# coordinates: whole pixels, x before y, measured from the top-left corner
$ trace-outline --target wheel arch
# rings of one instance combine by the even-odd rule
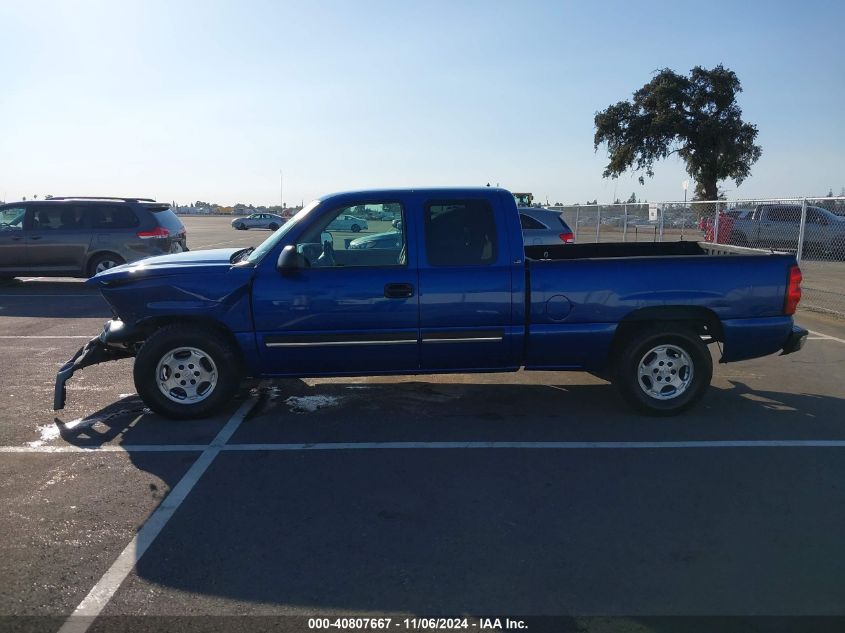
[[[610,365],[617,358],[620,350],[633,335],[647,328],[659,327],[668,328],[674,325],[681,325],[693,330],[701,336],[707,336],[716,341],[724,341],[723,329],[721,321],[716,313],[707,308],[696,306],[656,306],[638,309],[633,311],[624,317],[619,323],[610,346],[609,357]]]
[[[176,315],[154,316],[137,322],[134,327],[139,335],[138,343],[149,337],[152,333],[165,327],[180,325],[209,328],[222,336],[229,344],[243,366],[245,361],[244,354],[234,334],[225,324],[211,317]]]

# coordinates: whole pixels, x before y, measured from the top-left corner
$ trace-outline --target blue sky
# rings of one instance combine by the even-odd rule
[[[594,112],[629,96],[663,66],[685,73],[695,65],[725,64],[740,76],[744,89],[740,99],[745,119],[758,125],[763,156],[739,190],[731,181],[723,185],[729,197],[817,195],[845,187],[845,50],[841,32],[845,11],[844,2],[569,2],[235,1],[28,2],[0,0],[1,49],[0,60],[0,199],[49,194],[150,195],[162,200],[278,203],[280,169],[284,170],[285,201],[291,205],[334,190],[391,186],[477,185],[489,182],[558,202],[607,201],[632,194],[651,200],[682,199],[683,164],[673,159],[657,165],[657,176],[641,187],[633,174],[615,181],[600,178],[607,154],[592,147]]]

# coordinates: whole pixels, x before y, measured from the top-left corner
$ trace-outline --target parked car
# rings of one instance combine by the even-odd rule
[[[356,233],[369,228],[367,220],[355,217],[351,215],[343,214],[334,219],[326,228],[326,230],[333,231],[350,231]]]
[[[279,215],[268,213],[254,213],[248,216],[236,218],[231,221],[232,227],[238,230],[247,230],[251,228],[257,228],[268,229],[274,231],[281,227],[287,221]]]
[[[390,232],[377,233],[354,239],[349,244],[348,249],[388,249],[400,251],[403,245],[403,234],[399,231],[388,231]]]
[[[762,204],[754,207],[753,211],[735,218],[730,233],[729,242],[735,245],[791,251],[797,250],[801,223],[802,204]],[[845,259],[845,217],[839,216],[821,207],[807,206],[803,252],[809,256]]]
[[[574,242],[574,234],[563,218],[563,214],[557,211],[539,208],[519,207],[520,224],[522,229],[524,245],[552,245],[569,244]]]
[[[499,188],[391,190],[341,193],[315,200],[257,248],[209,250],[151,258],[140,265],[109,269],[86,282],[99,288],[116,317],[60,369],[55,382],[54,409],[65,406],[65,383],[77,370],[99,362],[135,356],[134,379],[139,396],[155,411],[173,419],[214,414],[236,391],[242,376],[291,377],[539,370],[582,370],[610,379],[629,403],[651,414],[670,415],[686,409],[702,397],[711,380],[712,361],[707,342],[720,343],[722,363],[800,350],[809,333],[792,322],[800,296],[801,274],[794,256],[756,251],[731,252],[732,247],[690,241],[524,246],[518,211],[511,194]],[[407,248],[394,258],[381,249],[336,249],[329,228],[348,207],[382,200],[403,206]]]
[[[152,256],[187,251],[186,231],[182,222],[172,211],[169,204],[155,202],[151,199],[126,198],[53,197],[45,200],[15,202],[0,206],[0,277],[8,278],[23,275],[88,277],[118,265]]]
[[[735,219],[747,219],[753,216],[754,210],[753,208],[736,208],[725,212],[725,216],[726,215]],[[712,222],[712,217],[707,216],[707,219],[710,219]]]
[[[391,220],[394,218],[394,214],[388,211],[379,210],[367,207],[366,219],[370,220],[379,221]]]

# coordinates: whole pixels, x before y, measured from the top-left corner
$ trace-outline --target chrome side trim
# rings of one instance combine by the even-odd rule
[[[265,347],[299,347],[322,346],[368,345],[385,345],[408,344],[415,344],[419,341],[416,339],[402,339],[398,340],[361,340],[339,341],[291,342],[265,342]]]
[[[421,341],[424,343],[435,343],[480,342],[501,342],[504,338],[500,336],[498,337],[475,337],[453,338],[425,338]]]

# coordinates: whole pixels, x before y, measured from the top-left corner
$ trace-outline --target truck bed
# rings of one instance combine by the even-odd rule
[[[689,241],[685,242],[584,244],[526,248],[529,289],[528,321],[529,325],[528,366],[547,366],[559,349],[568,349],[567,359],[589,367],[599,348],[599,357],[606,358],[618,323],[637,318],[653,320],[659,309],[690,310],[720,324],[720,338],[725,344],[724,362],[758,356],[762,347],[769,354],[781,349],[792,326],[791,317],[783,315],[784,299],[790,266],[796,263],[793,255]]]
[[[552,246],[525,246],[526,258],[532,261],[613,258],[686,256],[701,255],[769,255],[769,251],[742,247],[691,241],[673,241],[665,242],[588,243]]]

